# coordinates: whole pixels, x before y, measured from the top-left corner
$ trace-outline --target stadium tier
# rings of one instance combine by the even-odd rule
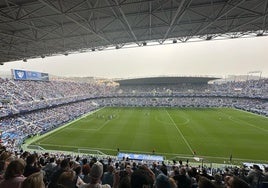
[[[174,78],[172,84],[165,83],[172,78],[155,78],[144,84],[139,84],[147,79],[127,82],[123,80],[122,85],[91,82],[59,81],[48,81],[0,79],[0,102],[1,158],[7,153],[12,153],[16,156],[34,157],[39,160],[37,171],[42,170],[48,174],[51,172],[45,167],[50,165],[50,158],[57,159],[65,158],[74,162],[81,169],[83,161],[90,161],[91,165],[99,159],[102,163],[106,174],[109,168],[117,169],[121,178],[125,175],[131,175],[138,168],[146,167],[156,177],[163,173],[168,177],[178,178],[178,175],[187,174],[187,181],[191,180],[191,187],[196,187],[201,181],[195,181],[196,177],[204,176],[211,179],[215,182],[218,174],[222,178],[230,174],[239,176],[241,183],[253,185],[257,182],[252,181],[252,176],[257,176],[255,172],[261,174],[258,184],[259,187],[266,178],[263,164],[267,163],[266,155],[259,154],[266,149],[267,125],[268,107],[268,79],[252,80],[241,82],[229,82],[222,84],[207,84],[210,78],[198,80],[198,78]],[[232,164],[241,164],[243,163],[252,166],[252,170],[245,166],[237,168]],[[211,162],[222,163],[222,165],[217,167],[211,166]],[[85,173],[80,176],[83,183],[87,181]],[[46,177],[47,183],[52,183],[51,177]],[[195,175],[191,176],[191,171],[195,171]],[[227,183],[219,181],[222,186]],[[130,139],[134,142],[125,142]],[[253,138],[250,142],[245,140]],[[262,164],[253,165],[257,162]],[[133,169],[128,172],[127,168]],[[24,152],[25,148],[29,152]]]

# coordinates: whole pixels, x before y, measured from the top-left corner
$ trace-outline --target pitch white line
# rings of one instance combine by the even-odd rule
[[[236,123],[242,122],[242,123],[252,127],[261,131],[268,132],[268,130],[264,129],[260,127],[258,127],[248,122],[235,118],[231,116],[230,116],[227,118]]]
[[[265,131],[263,132],[268,132],[268,130],[265,129],[254,125],[255,124],[252,124],[246,121],[244,121],[238,118],[235,118],[232,116],[223,112],[218,112],[218,113],[223,115],[227,117],[228,117],[228,119],[236,123],[237,123],[241,124],[242,123],[252,127],[261,131],[261,132]]]
[[[118,151],[115,149],[106,148],[102,148],[84,147],[80,147],[68,145],[68,146],[63,145],[47,144],[40,144],[40,146],[55,146],[63,148],[71,148],[84,149],[88,149],[104,151]],[[182,157],[192,157],[192,155],[185,154],[171,153],[162,153],[160,152],[156,154],[165,155],[170,155]],[[248,159],[240,158],[233,158],[233,160],[243,161],[256,162],[262,161],[267,163],[267,161],[265,160]],[[209,156],[203,155],[199,157],[206,159],[210,158],[217,159],[227,160],[230,158],[228,157],[223,157]],[[152,153],[150,152],[135,150],[121,150],[121,152],[137,153],[150,154]]]
[[[194,152],[190,145],[183,135],[180,130],[177,126],[173,119],[170,115],[168,111],[165,109],[165,110],[168,115],[174,126],[177,130],[181,136],[187,146],[193,155]]]

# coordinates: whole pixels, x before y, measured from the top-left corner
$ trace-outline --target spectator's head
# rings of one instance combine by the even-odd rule
[[[198,187],[201,188],[216,188],[210,180],[202,176],[201,176],[198,181]]]
[[[167,173],[167,167],[165,165],[161,165],[160,170],[163,174],[167,175],[168,171]]]
[[[69,160],[67,159],[65,159],[61,161],[60,166],[62,169],[69,169],[70,168],[69,164]]]
[[[96,183],[101,179],[103,172],[103,167],[102,163],[101,163],[97,161],[97,162],[94,163],[90,170],[90,176],[92,180],[92,183]]]
[[[9,165],[7,167],[4,177],[6,180],[9,179],[19,176],[20,176],[24,173],[24,169],[26,165],[24,160],[22,159],[16,159],[18,160],[11,161]]]
[[[126,177],[120,178],[120,182],[119,183],[118,188],[127,188],[131,187],[130,179],[129,176],[124,176]]]
[[[235,176],[226,176],[225,179],[226,188],[249,188],[249,185],[243,180]]]
[[[131,187],[134,188],[142,188],[148,186],[148,187],[152,185],[153,183],[153,181],[151,177],[149,176],[148,171],[142,168],[140,168],[136,170],[132,173],[131,178]]]
[[[214,176],[215,182],[220,183],[222,182],[222,176],[218,173],[217,172]]]
[[[114,167],[111,165],[109,165],[108,168],[108,172],[112,173],[113,171],[114,173]],[[128,166],[127,165],[127,167],[128,167]]]
[[[180,168],[179,172],[181,176],[182,175],[186,175],[186,169],[184,168]]]
[[[253,167],[254,170],[258,171],[262,171],[259,166],[259,165],[254,164]]]
[[[75,181],[74,183],[75,176],[75,172],[73,170],[70,170],[63,172],[60,176],[57,183],[61,185],[62,185],[67,188],[71,188],[75,187]]]
[[[31,165],[35,163],[37,159],[36,155],[34,154],[32,154],[28,156],[26,160],[27,165]]]
[[[170,184],[169,179],[167,176],[162,173],[161,173],[157,176],[155,184],[155,188],[171,188]]]
[[[76,173],[76,175],[80,175],[82,171],[82,167],[79,165],[78,165],[73,169]]]
[[[83,165],[82,169],[82,173],[85,175],[88,175],[90,172],[90,168],[89,164],[84,164],[86,165]]]
[[[52,158],[49,158],[49,163],[54,163],[55,162],[55,158],[54,157],[50,157]]]
[[[34,173],[29,176],[24,180],[22,184],[22,188],[45,188],[45,185],[43,180],[43,176],[42,172],[36,172],[38,173]]]
[[[84,165],[88,163],[88,162],[87,158],[83,158],[82,161],[83,166]]]
[[[5,170],[11,161],[15,159],[13,158],[11,153],[7,151],[2,151],[2,153],[0,155],[0,172],[5,171]]]

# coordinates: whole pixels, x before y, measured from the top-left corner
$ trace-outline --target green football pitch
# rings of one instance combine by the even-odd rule
[[[190,157],[197,156],[212,162],[221,162],[228,161],[231,157],[232,160],[248,162],[268,162],[268,123],[267,118],[250,113],[228,108],[110,108],[106,107],[94,112],[75,121],[60,129],[42,136],[32,144],[37,145],[48,150],[78,151],[79,149],[88,150],[98,150],[106,154],[116,155],[118,147],[121,152],[151,154],[154,149],[156,155],[162,155],[169,159],[179,156]]]

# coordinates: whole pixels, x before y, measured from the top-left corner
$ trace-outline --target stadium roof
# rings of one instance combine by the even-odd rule
[[[208,82],[214,80],[218,79],[220,78],[212,77],[150,77],[148,78],[137,78],[131,79],[117,80],[116,82],[120,84],[120,86],[124,86],[143,85],[170,85],[189,84],[208,84]]]
[[[252,35],[257,36],[267,35],[268,21],[267,17],[268,11],[268,0],[63,0],[1,0],[0,5],[0,63],[17,60],[22,60],[26,61],[29,58],[44,57],[54,55],[94,51],[108,49],[118,49],[124,47],[135,47],[156,44],[163,44],[192,41],[195,39],[208,40],[221,38],[234,38]]]

